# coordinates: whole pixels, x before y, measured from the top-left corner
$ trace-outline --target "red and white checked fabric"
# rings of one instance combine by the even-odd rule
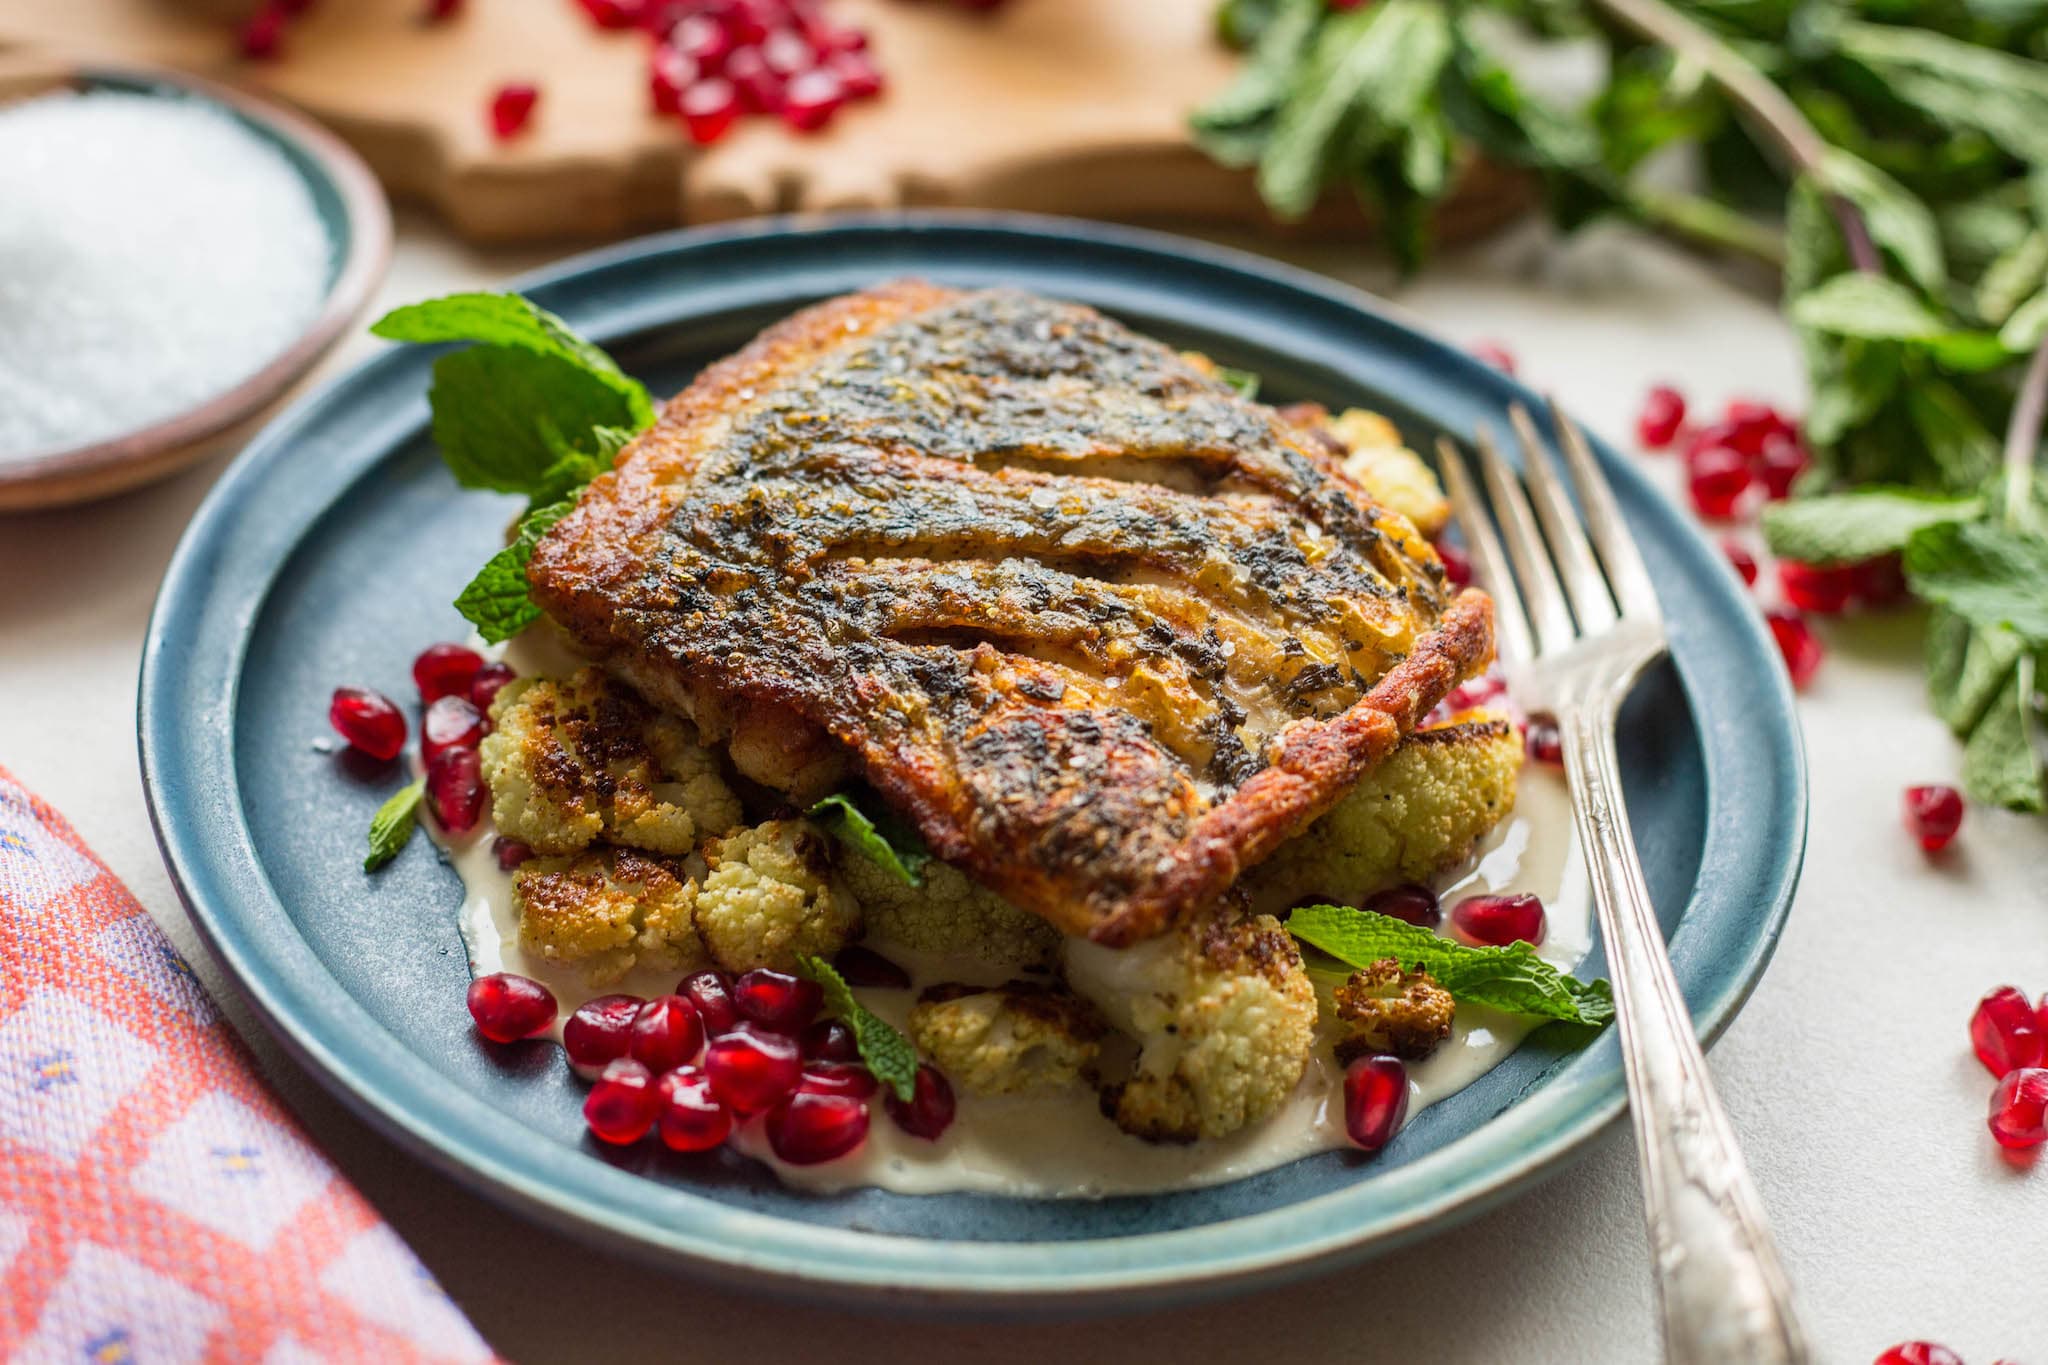
[[[0,1361],[75,1365],[207,1361],[296,1365],[300,1362],[490,1361],[490,1350],[402,1241],[317,1149],[271,1093],[189,969],[122,883],[92,855],[66,821],[0,769]]]

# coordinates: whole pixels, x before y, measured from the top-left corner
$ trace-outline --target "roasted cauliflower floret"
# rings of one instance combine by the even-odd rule
[[[860,906],[833,873],[829,837],[806,819],[770,820],[709,842],[703,851],[709,870],[695,898],[695,925],[708,952],[721,968],[735,973],[763,966],[789,970],[800,954],[831,957],[860,931]]]
[[[869,935],[920,952],[972,956],[1009,967],[1046,963],[1057,951],[1060,935],[1047,921],[1016,907],[951,866],[933,860],[923,865],[921,886],[909,886],[888,869],[852,850],[840,858],[840,873],[863,910]]]
[[[650,707],[628,688],[591,666],[563,680],[518,679],[501,690],[490,709],[495,730],[482,741],[480,754],[498,831],[545,854],[572,854],[599,840],[674,856],[685,855],[703,838],[725,832],[742,820],[740,805],[689,722]]]
[[[1309,897],[1355,904],[1372,892],[1402,881],[1425,882],[1468,855],[1474,844],[1512,810],[1524,750],[1514,728],[1503,716],[1469,711],[1446,725],[1416,731],[1334,808],[1249,873],[1244,881],[1257,908],[1277,911]]]
[[[567,857],[535,857],[520,865],[513,876],[513,894],[522,945],[549,961],[578,966],[593,985],[611,984],[638,964],[679,971],[708,966],[708,959],[692,921],[697,887],[678,862],[625,849],[593,850]]]
[[[1354,407],[1327,419],[1324,425],[1346,449],[1338,466],[1379,503],[1407,517],[1427,538],[1437,536],[1448,522],[1451,507],[1433,471],[1415,452],[1405,447],[1397,429],[1384,416]]]
[[[1276,919],[1221,909],[1194,917],[1172,934],[1121,951],[1070,939],[1067,960],[1069,983],[1140,1044],[1141,1052],[1130,1076],[1103,1089],[1103,1109],[1123,1130],[1150,1140],[1183,1142],[1224,1136],[1271,1116],[1293,1091],[1310,1057],[1318,1015],[1318,1001],[1293,940]]]
[[[974,1094],[999,1095],[1049,1091],[1077,1084],[1096,1059],[1106,1027],[1091,1005],[1045,985],[1016,981],[998,988],[945,983],[925,990],[908,1018],[910,1038],[958,1086]]]
[[[1346,1063],[1362,1055],[1389,1054],[1411,1061],[1425,1059],[1450,1035],[1455,1013],[1454,999],[1426,971],[1404,972],[1396,959],[1386,958],[1354,973],[1333,992],[1338,1034],[1335,1054]]]

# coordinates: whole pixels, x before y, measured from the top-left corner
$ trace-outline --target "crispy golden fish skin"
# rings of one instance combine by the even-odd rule
[[[697,378],[541,542],[528,570],[536,599],[585,645],[649,694],[682,710],[749,775],[806,801],[857,775],[914,823],[934,853],[1065,930],[1115,945],[1151,936],[1219,896],[1247,868],[1329,807],[1450,689],[1492,657],[1491,603],[1479,592],[1451,592],[1435,554],[1406,520],[1371,503],[1297,427],[1203,374],[1174,351],[1086,308],[1003,289],[965,292],[909,280],[830,300],[787,319]]]

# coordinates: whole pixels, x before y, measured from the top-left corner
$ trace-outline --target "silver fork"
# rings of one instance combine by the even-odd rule
[[[1527,492],[1482,427],[1474,441],[1500,535],[1496,535],[1465,458],[1449,437],[1439,437],[1440,465],[1478,576],[1494,597],[1500,648],[1511,693],[1526,710],[1554,714],[1609,964],[1663,1322],[1666,1360],[1675,1365],[1798,1365],[1810,1356],[1794,1314],[1789,1285],[1756,1192],[1708,1070],[1665,950],[1623,805],[1615,737],[1616,715],[1639,673],[1668,647],[1659,606],[1643,562],[1584,437],[1553,404],[1558,441],[1585,510],[1582,521],[1547,444],[1520,404],[1509,413],[1525,457]]]

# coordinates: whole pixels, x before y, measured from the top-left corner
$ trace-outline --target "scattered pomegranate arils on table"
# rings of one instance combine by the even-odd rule
[[[1669,447],[1682,428],[1686,412],[1685,398],[1673,387],[1660,385],[1649,389],[1636,422],[1636,431],[1639,442],[1648,449],[1659,450]]]
[[[493,1042],[507,1043],[528,1038],[548,1028],[556,1020],[557,1000],[544,985],[530,978],[510,973],[495,973],[474,979],[467,990],[466,1005],[479,1033]]]
[[[469,691],[469,699],[478,709],[487,713],[500,690],[517,677],[516,672],[508,665],[501,662],[492,662],[481,668],[472,680]]]
[[[441,23],[451,19],[458,15],[463,7],[464,0],[428,0],[421,15],[422,21],[429,24]]]
[[[592,999],[579,1006],[563,1024],[563,1044],[571,1066],[593,1075],[611,1062],[627,1055],[631,1046],[634,1023],[645,1001],[631,994],[610,994]]]
[[[242,24],[238,34],[238,45],[241,55],[252,60],[272,60],[282,55],[284,33],[290,16],[281,6],[268,4],[261,7]]]
[[[726,59],[723,75],[737,93],[741,111],[754,114],[778,114],[782,110],[786,80],[771,69],[757,47],[748,45],[735,49]]]
[[[1818,671],[1825,654],[1824,648],[1804,618],[1795,612],[1773,611],[1766,614],[1765,620],[1786,666],[1795,689],[1803,689]]]
[[[903,967],[874,950],[859,944],[854,944],[842,949],[833,960],[834,969],[850,986],[885,989],[909,989],[912,983],[910,975]]]
[[[530,83],[511,83],[500,87],[493,95],[488,108],[489,123],[495,138],[501,141],[513,139],[528,127],[539,99],[538,87]]]
[[[1811,466],[1811,459],[1803,444],[1794,436],[1773,434],[1766,438],[1762,449],[1755,458],[1754,471],[1769,500],[1781,500],[1789,496],[1796,481]]]
[[[733,986],[732,999],[742,1017],[778,1034],[799,1035],[817,1015],[823,1004],[823,992],[816,983],[787,973],[761,968],[744,973]]]
[[[406,744],[407,724],[403,714],[391,700],[379,693],[360,688],[344,687],[335,689],[330,702],[329,721],[334,730],[352,747],[376,759],[387,761],[397,757]]]
[[[732,979],[721,971],[708,969],[685,976],[677,986],[675,993],[689,1000],[696,1007],[708,1034],[714,1037],[730,1031],[739,1023],[739,1014],[731,996]]]
[[[698,80],[698,66],[693,60],[672,48],[659,47],[651,57],[648,77],[650,106],[654,112],[667,115],[680,115],[683,93]]]
[[[1410,1097],[1406,1065],[1397,1057],[1378,1055],[1358,1058],[1347,1066],[1343,1082],[1346,1134],[1355,1145],[1368,1152],[1376,1152],[1385,1147],[1399,1129],[1405,1117]]]
[[[475,748],[458,747],[441,750],[427,760],[425,783],[427,804],[435,819],[449,833],[463,833],[474,827],[481,817],[487,793],[482,777],[479,755]]]
[[[2006,1149],[2025,1150],[2037,1147],[2048,1141],[2048,1068],[2030,1067],[2011,1071],[1999,1083],[1992,1096],[1988,1125],[1995,1140]]]
[[[1472,572],[1469,560],[1461,549],[1448,543],[1440,542],[1433,546],[1444,567],[1446,579],[1452,586],[1462,588],[1470,585],[1472,581]]]
[[[1838,614],[1846,609],[1851,599],[1854,579],[1845,568],[1815,565],[1783,558],[1776,565],[1781,590],[1788,605],[1799,611],[1827,615]]]
[[[1715,520],[1728,520],[1736,516],[1753,480],[1749,463],[1742,454],[1729,446],[1711,445],[1700,449],[1688,458],[1687,487],[1694,508],[1702,517]]]
[[[430,760],[445,751],[457,748],[476,748],[490,728],[482,712],[464,696],[448,695],[436,699],[427,708],[421,721],[421,750],[423,758]]]
[[[1945,785],[1921,785],[1906,788],[1903,802],[1906,827],[1918,841],[1925,852],[1935,853],[1944,849],[1953,841],[1963,821],[1965,808],[1961,794],[1953,787]]]
[[[656,1089],[659,1106],[658,1131],[661,1141],[672,1150],[690,1152],[710,1150],[725,1142],[733,1128],[733,1116],[711,1091],[708,1080],[702,1071],[693,1067],[683,1067],[668,1072],[659,1079]]]
[[[533,857],[535,852],[531,847],[519,841],[498,836],[493,839],[492,849],[495,862],[500,871],[512,871]]]
[[[1408,883],[1381,890],[1367,897],[1362,905],[1363,909],[1390,916],[1419,927],[1434,928],[1443,920],[1439,900],[1432,888],[1416,883]]]
[[[1724,554],[1738,575],[1746,586],[1753,586],[1757,580],[1759,568],[1756,558],[1748,549],[1731,540],[1722,540],[1721,545]]]
[[[956,1099],[950,1083],[938,1069],[928,1064],[921,1064],[915,1074],[912,1099],[906,1103],[892,1091],[884,1092],[884,1106],[890,1117],[902,1131],[923,1140],[936,1141],[952,1123],[956,1112]]]
[[[767,1109],[794,1090],[801,1076],[801,1058],[796,1040],[744,1022],[708,1043],[702,1064],[715,1097],[738,1113],[751,1114]]]
[[[798,1083],[799,1092],[841,1095],[863,1100],[871,1098],[880,1086],[877,1079],[865,1066],[842,1062],[813,1062],[804,1067]]]
[[[1792,423],[1769,405],[1751,400],[1736,399],[1729,402],[1724,412],[1723,424],[1729,431],[1728,443],[1743,454],[1752,458],[1761,456],[1772,438],[1789,438],[1797,432]]]
[[[483,657],[475,651],[459,644],[443,642],[430,645],[415,658],[411,671],[423,703],[431,704],[443,697],[456,696],[467,698],[478,675],[485,665]]]
[[[864,1143],[870,1127],[869,1107],[863,1101],[848,1096],[800,1090],[779,1102],[768,1114],[765,1126],[771,1150],[782,1160],[792,1165],[813,1165],[843,1157]]]
[[[1878,1356],[1872,1365],[1963,1365],[1961,1357],[1944,1346],[1925,1341],[1912,1341],[1893,1346]]]
[[[1525,747],[1530,757],[1540,762],[1554,766],[1562,766],[1561,734],[1556,720],[1547,716],[1530,717],[1525,732]]]
[[[674,994],[647,1001],[637,1013],[630,1026],[628,1055],[658,1074],[675,1068],[695,1058],[705,1042],[705,1030],[695,1006],[687,999]]]
[[[708,145],[717,141],[732,127],[741,112],[740,96],[732,83],[721,77],[700,81],[683,92],[679,107],[682,121],[691,140],[700,145]]]
[[[669,32],[665,45],[691,60],[705,76],[716,75],[734,46],[732,37],[725,27],[707,14],[698,13],[685,16]]]
[[[601,28],[619,30],[637,27],[642,21],[644,6],[636,0],[576,0],[579,6],[591,20]]]
[[[2048,1020],[2022,992],[2010,985],[1996,988],[1981,999],[1971,1017],[1969,1031],[1975,1053],[1994,1077],[2001,1078],[2014,1070],[2041,1066],[2048,1057]]]
[[[845,101],[847,97],[845,89],[838,76],[829,68],[821,67],[799,73],[790,79],[784,93],[782,112],[785,124],[798,132],[809,132],[822,128]]]
[[[1519,941],[1540,946],[1547,931],[1547,915],[1539,897],[1529,893],[1469,896],[1458,902],[1450,914],[1453,927],[1466,941],[1482,946],[1502,946]]]
[[[806,1061],[843,1062],[858,1062],[860,1057],[857,1039],[851,1028],[841,1020],[825,1019],[813,1023],[804,1033],[801,1040],[801,1051]]]
[[[627,1145],[639,1141],[652,1129],[661,1109],[661,1101],[653,1075],[645,1065],[628,1057],[616,1059],[607,1064],[584,1101],[583,1112],[587,1128],[600,1139],[613,1145]]]
[[[1848,566],[1846,570],[1855,597],[1870,606],[1890,606],[1905,600],[1909,593],[1900,556],[1891,554],[1878,556]]]

